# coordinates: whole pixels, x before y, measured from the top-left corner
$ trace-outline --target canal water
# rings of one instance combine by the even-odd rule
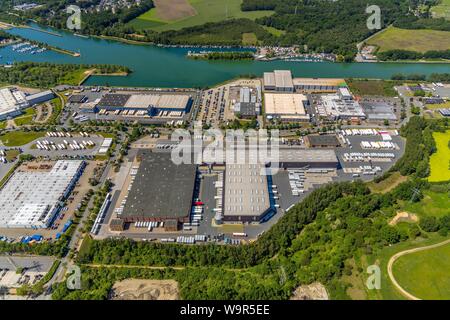
[[[0,64],[17,61],[27,61],[61,63],[102,64],[115,64],[128,66],[134,73],[126,77],[102,76],[94,76],[87,80],[86,85],[99,85],[153,87],[197,87],[210,86],[244,74],[252,74],[260,76],[263,72],[278,69],[290,69],[295,77],[383,78],[388,79],[395,73],[414,74],[450,73],[450,64],[370,63],[295,62],[281,61],[264,62],[260,61],[213,61],[193,60],[186,57],[187,52],[194,48],[169,48],[150,45],[136,45],[90,37],[80,37],[67,32],[42,27],[32,24],[34,28],[51,31],[59,36],[28,28],[15,28],[8,31],[12,34],[16,34],[28,39],[35,40],[80,53],[82,57],[75,57],[54,52],[49,50],[39,54],[22,54],[15,52],[9,47],[0,48]],[[211,50],[207,48],[195,48],[195,50]]]

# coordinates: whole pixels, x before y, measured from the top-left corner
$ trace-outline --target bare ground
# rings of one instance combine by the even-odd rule
[[[155,7],[157,8],[157,14],[160,19],[168,21],[173,21],[178,20],[192,16],[196,15],[197,13],[194,7],[191,6],[187,0],[154,0]]]
[[[179,300],[179,290],[178,283],[174,280],[154,280],[132,279],[128,279],[115,283],[110,293],[110,299],[113,300]]]
[[[413,223],[418,221],[418,219],[417,215],[403,211],[404,212],[398,212],[394,218],[389,222],[389,225],[395,225],[400,222],[411,222]]]
[[[292,300],[329,300],[328,294],[325,287],[320,283],[316,282],[309,285],[304,285],[300,286],[294,291],[293,296],[289,299]]]

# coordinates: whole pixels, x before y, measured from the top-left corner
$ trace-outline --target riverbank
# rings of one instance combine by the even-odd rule
[[[106,73],[97,73],[98,70],[96,69],[92,69],[85,71],[85,75],[82,80],[78,83],[79,86],[83,85],[91,76],[112,76],[117,77],[117,76],[121,77],[125,77],[129,75],[129,73],[125,72]]]

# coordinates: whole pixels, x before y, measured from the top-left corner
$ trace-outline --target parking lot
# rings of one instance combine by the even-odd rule
[[[45,275],[50,269],[55,258],[42,256],[38,257],[27,257],[5,256],[0,256],[0,287],[3,286],[9,288],[17,288],[25,284],[32,285],[44,277]],[[16,273],[19,268],[23,272]]]
[[[104,139],[102,136],[93,134],[86,137],[77,136],[67,137],[46,137],[40,138],[22,147],[24,151],[33,155],[34,156],[47,156],[51,158],[65,156],[96,156]]]

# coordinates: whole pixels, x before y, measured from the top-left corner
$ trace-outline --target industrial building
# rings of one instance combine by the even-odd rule
[[[27,95],[23,92],[19,90],[12,88],[4,88],[0,90],[0,120],[4,120],[10,117],[15,117],[21,114],[23,109],[30,107],[37,104],[43,103],[50,100],[54,98],[54,93],[50,90],[30,95]]]
[[[291,168],[325,168],[330,169],[339,167],[339,161],[334,150],[332,149],[311,149],[289,148],[280,148],[279,151],[279,167],[284,169]]]
[[[396,121],[397,117],[394,112],[394,107],[388,103],[380,102],[361,102],[361,105],[368,121],[383,121],[385,120]]]
[[[345,87],[346,83],[344,79],[322,78],[294,78],[293,80],[294,88],[299,91],[307,93],[328,92],[337,92],[340,87]]]
[[[97,109],[104,109],[108,111],[145,111],[146,114],[150,116],[169,116],[173,113],[178,115],[189,112],[192,103],[192,99],[190,95],[164,94],[105,94],[97,104]]]
[[[0,192],[0,227],[5,228],[48,228],[60,209],[63,202],[70,193],[81,175],[85,166],[85,162],[80,160],[60,160],[53,164],[29,165],[23,170],[19,169],[12,176],[5,185]]]
[[[188,222],[192,204],[196,179],[197,167],[195,164],[183,164],[177,165],[172,162],[170,152],[164,153],[154,153],[148,150],[140,150],[136,158],[140,163],[122,212],[120,218],[128,223],[146,221],[163,221],[167,225],[175,224],[178,225],[184,222]]]
[[[356,101],[349,97],[349,95],[345,91],[338,94],[325,95],[321,96],[321,102],[322,104],[317,107],[319,115],[323,117],[328,117],[334,120],[356,118],[363,119],[367,118],[360,104]]]
[[[294,86],[292,78],[291,70],[276,70],[273,72],[264,72],[264,90],[267,91],[294,92]]]
[[[260,114],[261,110],[261,92],[258,88],[240,87],[239,100],[234,106],[234,113],[239,114],[241,118],[251,118],[255,117]]]
[[[0,120],[3,120],[9,117],[14,117],[21,114],[21,110],[29,106],[28,102],[24,93],[20,91],[9,88],[0,89]]]
[[[308,147],[315,148],[332,148],[339,147],[340,143],[336,136],[337,135],[331,134],[323,135],[319,135],[315,134],[317,135],[309,135],[305,137],[305,143]]]
[[[226,166],[224,180],[224,201],[222,221],[227,222],[243,223],[250,222],[259,222],[271,209],[267,176],[261,174],[261,170],[265,170],[264,165],[258,164],[230,164]]]
[[[305,106],[308,102],[307,96],[301,94],[287,93],[265,93],[264,97],[265,107],[265,111],[267,119],[278,119],[282,121],[302,121],[306,122],[310,120],[310,116],[306,113]]]
[[[29,106],[31,106],[39,104],[44,103],[51,100],[55,98],[55,94],[50,90],[48,90],[46,91],[40,92],[35,94],[27,95],[26,97],[27,103],[28,101]]]

